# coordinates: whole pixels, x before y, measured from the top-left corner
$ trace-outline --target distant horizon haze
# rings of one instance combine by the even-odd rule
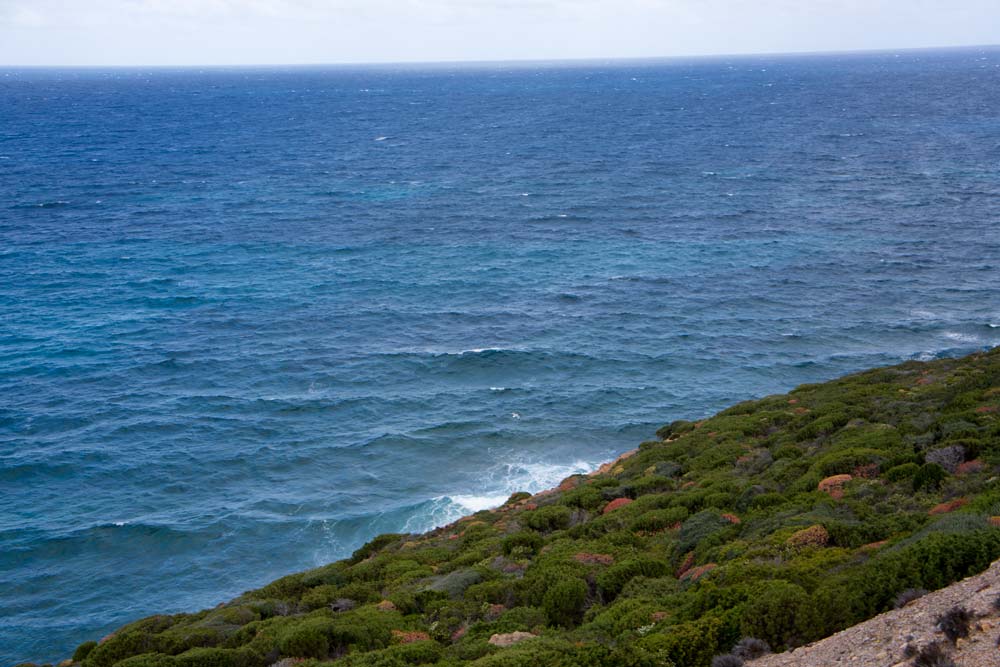
[[[957,0],[949,4],[884,0],[796,3],[789,0],[761,0],[753,4],[736,0],[515,0],[408,0],[403,2],[345,0],[94,0],[83,4],[62,0],[0,0],[0,67],[219,66],[356,65],[643,59],[715,56],[763,55],[976,47],[1000,43],[1000,3],[983,0]]]
[[[671,61],[734,59],[859,56],[880,54],[988,50],[1000,50],[1000,42],[987,44],[963,44],[935,46],[812,51],[783,51],[716,53],[657,56],[609,56],[605,57],[523,58],[476,60],[346,61],[312,62],[270,62],[166,64],[127,64],[83,65],[73,64],[13,65],[0,63],[0,69],[15,70],[74,70],[128,70],[141,69],[164,70],[236,70],[240,69],[381,68],[470,68],[500,66],[511,67],[549,66],[584,67],[599,64],[662,64]]]

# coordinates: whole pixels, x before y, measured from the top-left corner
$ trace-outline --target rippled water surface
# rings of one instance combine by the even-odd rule
[[[1000,50],[970,50],[853,56],[785,57],[556,66],[235,70],[0,71],[0,619],[0,663],[64,658],[77,644],[146,614],[208,607],[281,575],[343,557],[379,531],[419,531],[495,503],[516,490],[538,490],[632,447],[670,419],[704,415],[740,400],[899,360],[958,354],[1000,343]]]

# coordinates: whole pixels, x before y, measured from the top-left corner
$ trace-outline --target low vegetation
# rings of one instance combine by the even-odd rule
[[[904,363],[740,404],[702,421],[673,421],[652,440],[593,475],[569,478],[557,489],[537,495],[517,494],[498,510],[484,511],[424,535],[381,535],[343,561],[283,578],[219,607],[197,613],[155,616],[127,625],[99,643],[83,644],[72,659],[84,667],[266,667],[273,664],[350,667],[456,666],[497,667],[543,666],[706,667],[732,664],[813,641],[983,569],[1000,554],[1000,349],[960,359]],[[950,636],[962,637],[963,617],[960,609],[940,620]],[[920,664],[941,665],[944,658],[925,651]]]

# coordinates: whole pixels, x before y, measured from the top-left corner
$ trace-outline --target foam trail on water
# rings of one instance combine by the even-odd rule
[[[411,517],[405,522],[404,530],[408,532],[421,532],[445,525],[472,513],[501,506],[511,494],[521,491],[535,493],[554,487],[567,477],[576,474],[584,474],[595,469],[600,463],[581,460],[565,463],[549,463],[537,461],[520,461],[501,464],[484,479],[485,488],[482,493],[457,492],[433,498],[427,506],[427,510]]]

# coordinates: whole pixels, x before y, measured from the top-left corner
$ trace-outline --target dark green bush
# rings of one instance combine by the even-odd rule
[[[605,600],[609,601],[615,598],[632,578],[639,576],[654,578],[668,574],[670,568],[664,561],[646,557],[640,557],[627,560],[613,565],[599,575],[597,579],[598,590]]]
[[[586,583],[579,579],[567,579],[557,583],[546,592],[543,598],[542,607],[546,614],[550,625],[566,628],[571,628],[578,624],[582,617],[587,600],[589,589]]]
[[[333,619],[319,618],[305,620],[295,625],[290,626],[281,636],[278,642],[282,657],[327,658],[330,652],[330,637],[333,632]]]
[[[895,466],[886,471],[885,478],[891,482],[898,482],[913,479],[920,470],[920,465],[910,462]]]
[[[666,509],[649,511],[641,515],[637,518],[629,525],[629,529],[633,531],[641,531],[654,532],[669,528],[675,524],[683,521],[688,515],[687,509],[683,507],[673,507]]]
[[[248,667],[248,656],[244,653],[237,650],[221,648],[194,648],[175,656],[173,663],[174,667]]]
[[[742,632],[747,635],[759,638],[779,650],[802,645],[818,637],[821,632],[819,625],[820,615],[815,608],[809,595],[802,587],[782,580],[774,580],[765,584],[761,589],[753,595],[743,610],[741,625]]]
[[[940,465],[932,463],[927,463],[920,467],[914,476],[912,486],[914,491],[929,490],[934,490],[940,487],[941,483],[947,476],[947,472]]]
[[[82,662],[90,653],[98,645],[96,641],[88,641],[79,645],[72,656],[72,660],[75,662]]]
[[[453,598],[458,598],[462,596],[469,587],[482,581],[483,577],[479,572],[473,569],[462,569],[437,577],[433,578],[427,586],[427,590],[438,591],[444,593]]]
[[[681,665],[688,667],[709,667],[713,656],[720,652],[719,640],[723,622],[717,617],[707,616],[698,620],[668,627],[659,632],[647,636],[639,641],[639,646],[669,660],[668,664]]]
[[[347,561],[349,564],[354,565],[366,559],[380,551],[389,545],[400,541],[403,535],[399,534],[384,534],[376,537],[355,551]]]
[[[127,658],[115,663],[116,667],[176,667],[176,661],[173,656],[160,653],[146,653]]]
[[[543,538],[536,533],[527,531],[523,531],[509,536],[502,541],[502,550],[505,555],[520,554],[530,555],[535,553],[543,546],[544,542]]]
[[[560,505],[551,505],[524,514],[527,525],[532,529],[544,532],[563,529],[569,526],[571,514],[571,510],[567,507]]]

